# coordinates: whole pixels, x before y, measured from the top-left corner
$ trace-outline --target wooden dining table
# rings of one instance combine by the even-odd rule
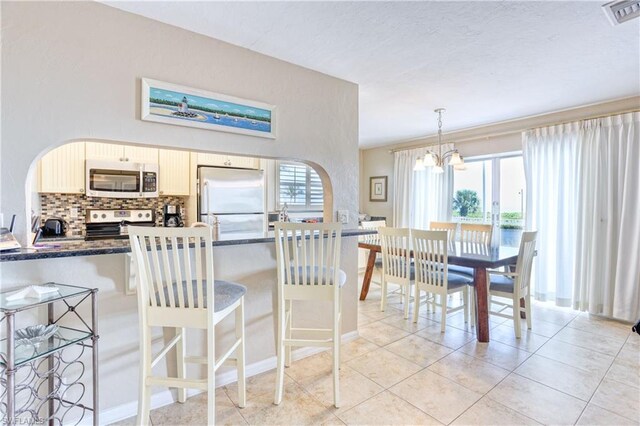
[[[448,246],[448,254],[447,259],[449,265],[458,265],[473,268],[473,286],[475,290],[476,315],[475,319],[477,338],[481,342],[489,342],[490,338],[489,327],[489,314],[487,280],[487,269],[495,269],[509,265],[513,265],[517,262],[519,250],[517,247],[499,246],[493,246],[479,243],[457,242],[450,242]],[[357,247],[370,250],[359,300],[365,300],[368,293],[377,255],[381,250],[381,245],[359,242]]]

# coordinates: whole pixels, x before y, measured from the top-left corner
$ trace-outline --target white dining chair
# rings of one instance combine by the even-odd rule
[[[362,221],[361,224],[362,229],[371,230],[373,229],[377,231],[381,227],[386,227],[386,223],[385,219],[380,221]],[[362,242],[373,245],[380,245],[380,238],[377,232],[374,234],[369,234],[362,236]],[[379,284],[382,285],[382,259],[380,255],[378,255],[375,262],[374,267],[379,273],[380,277]]]
[[[465,324],[469,318],[468,299],[468,291],[471,278],[451,273],[448,269],[448,236],[446,231],[431,231],[411,229],[411,237],[414,257],[415,277],[415,285],[413,322],[417,322],[421,300],[421,292],[424,291],[432,297],[432,304],[436,304],[434,296],[439,296],[441,307],[441,332],[445,333],[446,321],[446,315],[463,309]],[[454,308],[448,308],[448,294],[463,293],[462,305]]]
[[[487,270],[488,302],[490,314],[513,320],[516,339],[521,337],[521,330],[520,313],[525,312],[526,316],[527,328],[532,329],[531,318],[531,305],[530,280],[533,261],[535,254],[535,250],[537,235],[537,231],[523,232],[520,245],[517,263],[516,262],[515,272],[510,272]],[[501,301],[492,299],[495,297],[510,299],[511,303],[505,303]],[[492,304],[497,305],[501,308],[497,311],[491,310]],[[503,313],[507,308],[512,308],[512,315]],[[523,298],[525,302],[525,307],[520,307],[520,300]]]
[[[404,301],[404,317],[406,320],[409,316],[409,308],[411,293],[411,285],[414,279],[414,271],[412,265],[410,254],[410,232],[408,228],[403,228],[381,227],[378,231],[380,238],[382,257],[382,269],[383,267],[382,279],[381,312],[386,310],[388,291],[388,287],[390,283],[401,287]]]
[[[448,237],[449,241],[453,242],[456,238],[458,223],[452,222],[441,222],[431,221],[429,229],[435,231],[448,231]]]
[[[235,364],[238,372],[238,399],[240,408],[246,405],[245,376],[244,297],[246,290],[244,286],[230,282],[214,280],[212,236],[210,227],[180,228],[148,227],[128,226],[128,232],[138,278],[137,290],[140,334],[140,353],[139,394],[137,424],[147,424],[149,419],[151,386],[161,386],[178,389],[178,402],[186,402],[186,389],[190,388],[208,391],[208,405],[207,424],[215,425],[215,373],[224,362],[231,361]],[[222,357],[215,359],[215,324],[235,313],[235,341]],[[187,356],[186,331],[190,328],[206,330],[207,342],[207,357]],[[175,347],[177,363],[177,377],[158,376],[153,373],[153,367]],[[174,328],[176,334],[162,350],[152,356],[152,327]],[[191,379],[186,377],[186,367],[188,363],[205,364],[208,376],[204,379]]]
[[[493,226],[489,224],[475,224],[461,223],[461,242],[477,243],[482,244],[490,244],[491,242]]]
[[[339,382],[341,327],[342,289],[348,276],[340,269],[341,232],[342,226],[338,223],[319,223],[309,224],[276,222],[275,227],[275,237],[277,272],[277,318],[276,341],[277,363],[276,388],[274,402],[277,406],[282,401],[284,384],[284,367],[291,364],[291,346],[310,346],[331,347],[333,356],[333,379],[334,405],[337,409],[340,405]],[[293,302],[304,301],[328,302],[332,303],[331,328],[305,328],[293,327]]]

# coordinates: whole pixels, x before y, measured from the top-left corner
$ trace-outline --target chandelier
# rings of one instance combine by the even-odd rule
[[[418,158],[414,167],[414,171],[418,171],[425,170],[426,167],[433,167],[433,173],[443,173],[444,171],[445,161],[450,157],[449,164],[457,170],[465,170],[464,160],[456,149],[442,152],[442,115],[446,110],[443,108],[438,108],[434,110],[438,115],[438,148],[437,153],[431,150],[427,151],[424,158]]]

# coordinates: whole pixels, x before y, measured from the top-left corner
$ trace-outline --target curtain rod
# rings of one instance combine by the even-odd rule
[[[482,136],[468,137],[460,139],[456,139],[455,142],[465,142],[473,140],[489,139],[490,138],[514,134],[539,129],[539,128],[555,126],[567,124],[575,122],[580,122],[619,115],[629,113],[640,112],[640,109],[632,109],[630,110],[625,110],[618,112],[595,116],[591,116],[575,120],[566,121],[553,123],[524,129],[500,132],[492,133]],[[425,143],[401,147],[391,149],[387,152],[392,153],[414,149],[421,148],[427,148],[438,144],[436,142],[432,142],[430,143]],[[449,141],[448,143],[454,143],[454,141]],[[444,136],[447,136],[445,132]]]

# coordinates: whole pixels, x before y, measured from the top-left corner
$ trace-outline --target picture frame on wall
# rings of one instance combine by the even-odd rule
[[[275,139],[276,135],[276,106],[264,103],[235,97],[146,78],[142,78],[141,85],[141,120],[240,134]]]
[[[387,186],[388,176],[375,176],[370,178],[370,194],[369,201],[374,202],[387,202]]]

